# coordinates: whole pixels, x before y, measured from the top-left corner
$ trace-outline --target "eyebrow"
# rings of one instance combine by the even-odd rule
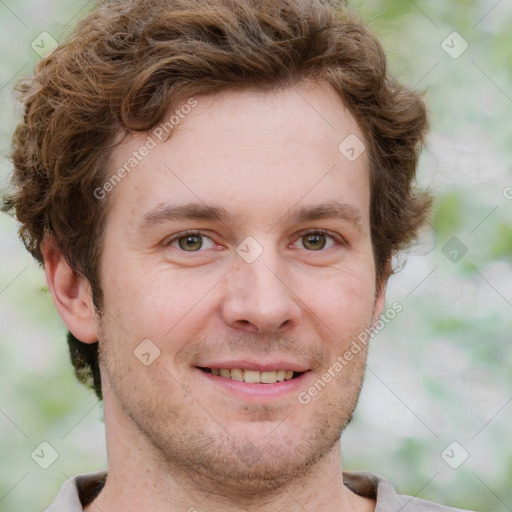
[[[137,232],[144,232],[168,222],[190,220],[201,220],[216,221],[227,224],[236,222],[236,216],[229,212],[224,207],[217,205],[209,205],[201,203],[190,203],[181,205],[167,205],[155,208],[144,215],[137,228]],[[356,206],[338,201],[331,201],[321,204],[290,209],[274,226],[287,221],[304,222],[327,219],[341,219],[353,225],[361,231],[362,227],[362,214]]]
[[[220,206],[201,204],[203,203],[191,203],[182,205],[168,205],[156,208],[145,214],[137,229],[138,232],[143,232],[148,230],[153,227],[169,222],[175,221],[192,220],[203,220],[218,221],[224,223],[232,222],[234,218],[226,209]]]
[[[323,204],[300,208],[290,212],[292,217],[296,218],[297,221],[302,222],[326,219],[339,219],[347,221],[360,229],[362,228],[362,215],[359,209],[355,205],[344,203],[337,201],[332,201]]]

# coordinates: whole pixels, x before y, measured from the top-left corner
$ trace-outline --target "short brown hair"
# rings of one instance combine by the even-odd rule
[[[293,86],[309,79],[325,81],[337,92],[356,120],[365,138],[371,170],[371,233],[378,284],[384,276],[386,262],[415,238],[430,212],[431,196],[414,188],[415,171],[420,148],[427,126],[425,106],[419,94],[401,85],[387,74],[386,59],[380,43],[343,2],[320,0],[105,0],[77,25],[68,40],[36,65],[34,76],[17,83],[24,105],[24,116],[14,133],[12,156],[14,167],[11,191],[5,195],[3,211],[15,213],[21,225],[19,233],[27,249],[42,264],[41,242],[48,236],[54,239],[73,270],[90,282],[96,309],[101,310],[102,296],[98,272],[108,200],[104,208],[92,193],[108,178],[110,154],[123,135],[150,130],[163,120],[170,107],[187,97],[233,89],[269,90]],[[96,344],[86,345],[69,336],[71,359],[82,383],[93,377],[93,387],[101,399],[101,391]]]

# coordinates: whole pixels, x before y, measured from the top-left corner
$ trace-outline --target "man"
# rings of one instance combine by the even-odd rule
[[[66,482],[49,511],[229,510],[415,511],[452,509],[399,495],[385,478],[367,472],[341,473],[340,435],[351,418],[361,389],[368,347],[361,334],[375,327],[384,309],[391,257],[415,237],[428,216],[430,197],[412,188],[419,146],[426,129],[425,108],[419,96],[388,77],[382,47],[345,6],[314,0],[104,1],[78,25],[71,37],[38,65],[33,78],[18,85],[24,94],[25,115],[15,132],[13,191],[6,197],[4,209],[16,213],[24,243],[43,266],[55,305],[70,332],[71,357],[78,376],[93,387],[104,403],[109,467],[107,471],[78,476]]]

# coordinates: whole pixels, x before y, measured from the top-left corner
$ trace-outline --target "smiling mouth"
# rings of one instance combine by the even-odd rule
[[[261,371],[242,369],[237,368],[233,369],[221,368],[217,368],[197,367],[204,372],[212,374],[221,377],[249,383],[274,384],[278,382],[291,380],[299,376],[306,372],[296,372],[292,370],[285,370]]]

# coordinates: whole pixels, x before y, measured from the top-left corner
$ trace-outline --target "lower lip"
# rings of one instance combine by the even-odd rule
[[[280,399],[285,398],[293,393],[297,394],[300,389],[304,387],[306,379],[309,377],[310,371],[304,372],[297,377],[286,381],[277,382],[273,384],[251,383],[246,382],[214,375],[196,368],[199,373],[213,384],[218,386],[226,392],[244,399],[267,400]]]

